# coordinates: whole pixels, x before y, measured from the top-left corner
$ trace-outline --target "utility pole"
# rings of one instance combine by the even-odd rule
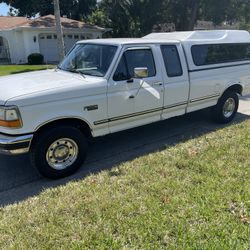
[[[65,48],[63,36],[63,32],[61,22],[60,8],[59,4],[59,0],[53,0],[54,4],[54,10],[56,26],[57,38],[58,44],[59,56],[59,60],[62,61],[65,55]]]

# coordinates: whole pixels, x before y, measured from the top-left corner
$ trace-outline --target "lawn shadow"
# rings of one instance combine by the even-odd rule
[[[150,153],[156,152],[179,143],[184,142],[192,138],[196,138],[200,136],[244,121],[250,119],[250,115],[239,113],[233,123],[225,125],[219,125],[212,122],[210,118],[210,114],[209,110],[203,110],[180,117],[175,118],[129,130],[113,134],[99,138],[95,138],[91,140],[87,160],[83,167],[74,175],[61,180],[52,181],[41,177],[30,165],[27,156],[18,156],[15,160],[5,157],[6,165],[6,170],[1,172],[2,180],[8,180],[14,184],[6,189],[9,191],[3,191],[4,187],[0,188],[0,206],[16,203],[37,195],[46,189],[64,185],[71,181],[77,181],[83,179],[91,174],[96,174],[104,170],[110,170],[110,175],[117,174],[112,171],[112,168],[126,162]],[[14,171],[7,171],[16,161],[18,165]],[[21,183],[17,178],[22,175]]]

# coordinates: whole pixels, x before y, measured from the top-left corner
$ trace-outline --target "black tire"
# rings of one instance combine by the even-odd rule
[[[231,90],[230,90],[228,91],[227,91],[222,95],[217,104],[217,105],[212,108],[212,114],[213,120],[219,123],[225,124],[231,122],[234,118],[238,110],[239,102],[239,98],[236,92]],[[228,102],[231,102],[232,108],[231,112],[226,112],[225,108]]]
[[[68,126],[62,126],[60,127],[53,127],[46,131],[39,133],[34,139],[31,146],[30,155],[31,164],[38,169],[38,170],[42,176],[52,179],[58,179],[63,178],[72,174],[78,170],[84,162],[86,157],[87,145],[87,139],[81,131],[76,128]],[[51,157],[49,157],[49,152],[51,152],[49,149],[53,143],[59,140],[64,141],[63,138],[67,138],[69,141],[61,145],[55,144],[57,148],[57,151],[60,146],[64,153],[63,159],[67,157],[70,158],[70,148],[75,148],[74,155],[74,161],[68,160],[68,166],[63,169],[57,169],[50,166],[49,162]],[[75,147],[69,147],[67,143],[72,143]],[[56,151],[54,149],[53,155]]]

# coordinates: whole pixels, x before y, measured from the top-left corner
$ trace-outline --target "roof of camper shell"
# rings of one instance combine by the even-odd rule
[[[206,44],[214,44],[237,43],[250,43],[250,33],[246,31],[232,30],[216,30],[212,31],[200,31],[182,32],[160,33],[154,33],[150,34],[143,38],[144,40],[151,39],[159,40],[168,42],[170,40],[176,40],[182,43],[182,45],[185,51],[189,69],[191,70],[207,68],[214,67],[214,64],[210,65],[198,66],[195,65],[192,58],[191,48],[193,45]],[[236,64],[234,63],[226,63],[229,64]]]
[[[147,39],[158,39],[163,40],[161,39],[172,40],[178,40],[184,43],[187,42],[193,42],[195,43],[200,42],[204,43],[208,42],[209,43],[213,42],[220,43],[243,43],[245,42],[249,43],[250,41],[250,33],[246,31],[240,30],[215,30],[211,31],[199,31],[181,32],[159,33],[152,33],[142,38]]]

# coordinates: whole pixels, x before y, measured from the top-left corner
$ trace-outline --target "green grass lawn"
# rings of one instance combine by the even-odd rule
[[[39,70],[43,70],[48,68],[52,68],[56,67],[52,65],[46,66],[48,65],[0,65],[0,76],[3,76],[7,75],[20,73],[32,71]]]
[[[0,209],[0,249],[136,249],[250,249],[250,159],[249,155],[250,145],[250,121],[246,121],[240,124],[231,126],[167,148],[161,151],[144,156],[122,164],[114,168],[88,177],[80,181],[71,182],[63,186],[46,190],[39,195],[26,201]]]

